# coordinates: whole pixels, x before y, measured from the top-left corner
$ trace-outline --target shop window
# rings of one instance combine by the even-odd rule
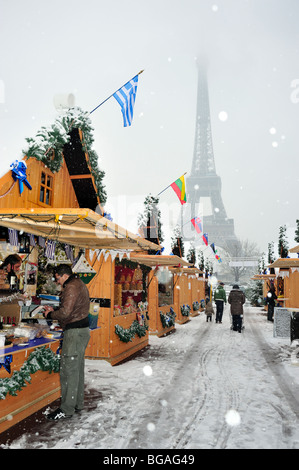
[[[41,173],[40,190],[40,194],[39,201],[47,205],[52,205],[53,195],[53,177],[45,172],[43,170]]]
[[[162,269],[164,270],[160,270],[157,272],[158,284],[158,303],[159,307],[165,306],[174,304],[173,303],[173,274],[166,269]]]

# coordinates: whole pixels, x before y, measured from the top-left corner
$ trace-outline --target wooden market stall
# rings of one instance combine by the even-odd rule
[[[133,251],[158,250],[160,247],[131,233],[116,224],[88,209],[55,209],[15,210],[11,209],[8,214],[4,214],[5,210],[0,212],[0,225],[8,226],[18,230],[26,223],[28,232],[38,235],[42,233],[49,239],[54,239],[67,244],[86,249],[85,255],[87,262],[96,274],[87,285],[90,293],[92,313],[98,317],[96,329],[92,330],[91,339],[86,352],[88,357],[105,359],[114,364],[128,357],[148,344],[148,334],[147,329],[142,337],[138,337],[138,328],[135,322],[137,311],[127,311],[127,315],[122,315],[115,319],[114,313],[115,258],[121,255],[126,257]],[[115,331],[116,324],[120,332],[123,329],[137,329],[137,334],[127,342],[120,341]]]
[[[289,308],[299,308],[299,258],[279,258],[273,263],[268,267],[274,268],[277,272],[277,289],[276,293],[278,298],[277,300],[278,306]]]
[[[79,273],[89,289],[91,299],[90,316],[92,321],[96,316],[96,326],[91,331],[91,338],[87,351],[90,357],[107,359],[112,363],[130,355],[148,344],[148,330],[144,326],[134,324],[135,331],[141,335],[128,344],[121,342],[117,336],[109,338],[109,342],[115,340],[112,350],[107,351],[108,347],[102,343],[103,335],[107,332],[115,334],[115,324],[113,329],[114,264],[113,255],[128,257],[132,251],[160,250],[160,246],[143,239],[105,218],[100,204],[99,189],[99,177],[91,162],[82,130],[70,127],[70,140],[58,152],[51,148],[40,158],[24,158],[22,162],[27,164],[26,176],[29,186],[18,178],[12,170],[0,178],[0,257],[2,261],[8,254],[19,253],[23,258],[22,273],[23,291],[32,296],[37,295],[37,281],[40,249],[45,253],[47,248],[59,244],[65,248],[71,247],[73,256],[85,256],[89,269]],[[60,386],[57,368],[52,366],[57,363],[57,351],[60,345],[59,336],[47,333],[43,338],[32,338],[24,346],[10,345],[0,348],[0,423],[0,432],[7,429],[60,396]],[[6,323],[13,319],[17,324],[33,306],[20,305],[17,296],[6,291],[0,294],[0,317],[4,317]],[[119,320],[119,331],[132,326],[137,313],[130,313]],[[39,370],[30,369],[32,353],[33,357],[38,356],[41,365]],[[10,382],[16,375],[22,386],[13,391]],[[8,229],[15,231],[16,244],[9,238]],[[55,263],[72,261],[64,257],[60,260],[55,254]],[[61,165],[57,167],[57,152],[61,156]],[[22,238],[27,248],[22,253]],[[33,379],[28,383],[31,374]]]
[[[147,255],[134,253],[131,257],[132,260],[151,268],[148,274],[147,282],[148,290],[147,303],[148,301],[149,330],[150,334],[156,335],[159,337],[163,336],[171,331],[175,328],[175,322],[178,314],[177,305],[175,305],[174,282],[174,277],[172,271],[168,268],[188,266],[190,264],[178,256],[172,255]]]
[[[190,317],[192,312],[192,293],[190,275],[189,268],[184,267],[176,267],[174,268],[170,268],[174,276],[174,308],[177,313],[176,320],[177,323],[182,324],[190,321]]]
[[[190,315],[192,317],[198,316],[204,309],[205,303],[205,294],[207,281],[202,272],[197,268],[193,267],[189,267],[186,271],[187,275],[189,279],[190,287],[190,304],[191,308]]]
[[[258,281],[262,282],[263,290],[263,299],[266,299],[267,295],[268,292],[272,284],[275,288],[275,291],[277,291],[277,279],[275,274],[255,274],[252,278],[252,280]]]

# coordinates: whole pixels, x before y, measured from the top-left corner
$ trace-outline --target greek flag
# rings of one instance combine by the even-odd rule
[[[54,259],[56,243],[54,240],[47,240],[47,245],[45,251],[45,256],[49,259]]]
[[[45,238],[41,236],[38,237],[38,242],[39,246],[45,248]]]
[[[9,242],[11,246],[18,246],[19,244],[18,238],[18,234],[17,230],[13,229],[8,229],[9,237]]]
[[[73,262],[74,260],[72,247],[71,249],[70,245],[66,244],[65,244],[64,249],[67,256],[70,261]]]
[[[35,237],[33,234],[29,234],[30,244],[30,246],[34,247],[36,246]]]
[[[120,104],[124,122],[124,127],[130,126],[132,122],[133,118],[133,110],[135,102],[136,95],[138,82],[138,75],[137,75],[121,88],[112,95],[118,102]]]

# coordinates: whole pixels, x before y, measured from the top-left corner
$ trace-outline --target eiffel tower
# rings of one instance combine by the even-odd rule
[[[191,215],[190,219],[198,215],[203,221],[203,231],[208,234],[209,243],[215,243],[215,245],[229,251],[239,242],[234,231],[234,220],[228,218],[223,202],[221,194],[221,178],[217,175],[216,170],[213,149],[212,135],[206,67],[202,60],[198,65],[198,80],[197,101],[196,124],[194,150],[192,165],[190,176],[186,176],[187,198],[189,204],[190,214],[185,214],[181,221],[185,226],[188,215]],[[197,213],[204,204],[203,199],[209,198],[211,211],[208,215]],[[186,230],[182,231],[184,235],[184,240],[196,240],[193,226],[186,235]]]

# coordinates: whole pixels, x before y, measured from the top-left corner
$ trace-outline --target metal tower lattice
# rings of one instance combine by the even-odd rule
[[[205,65],[202,63],[198,65],[198,80],[197,99],[196,122],[194,147],[194,151],[190,176],[186,177],[187,196],[191,217],[198,216],[202,216],[204,232],[208,232],[209,241],[214,243],[220,247],[229,250],[238,240],[234,232],[234,220],[228,218],[223,202],[221,194],[221,178],[217,175],[216,170],[213,148],[212,134],[207,75]],[[211,214],[203,216],[196,213],[201,202],[202,198],[210,198]],[[197,239],[189,232],[189,236],[184,236],[185,240]],[[186,214],[182,218],[182,223],[185,224],[186,218]]]

